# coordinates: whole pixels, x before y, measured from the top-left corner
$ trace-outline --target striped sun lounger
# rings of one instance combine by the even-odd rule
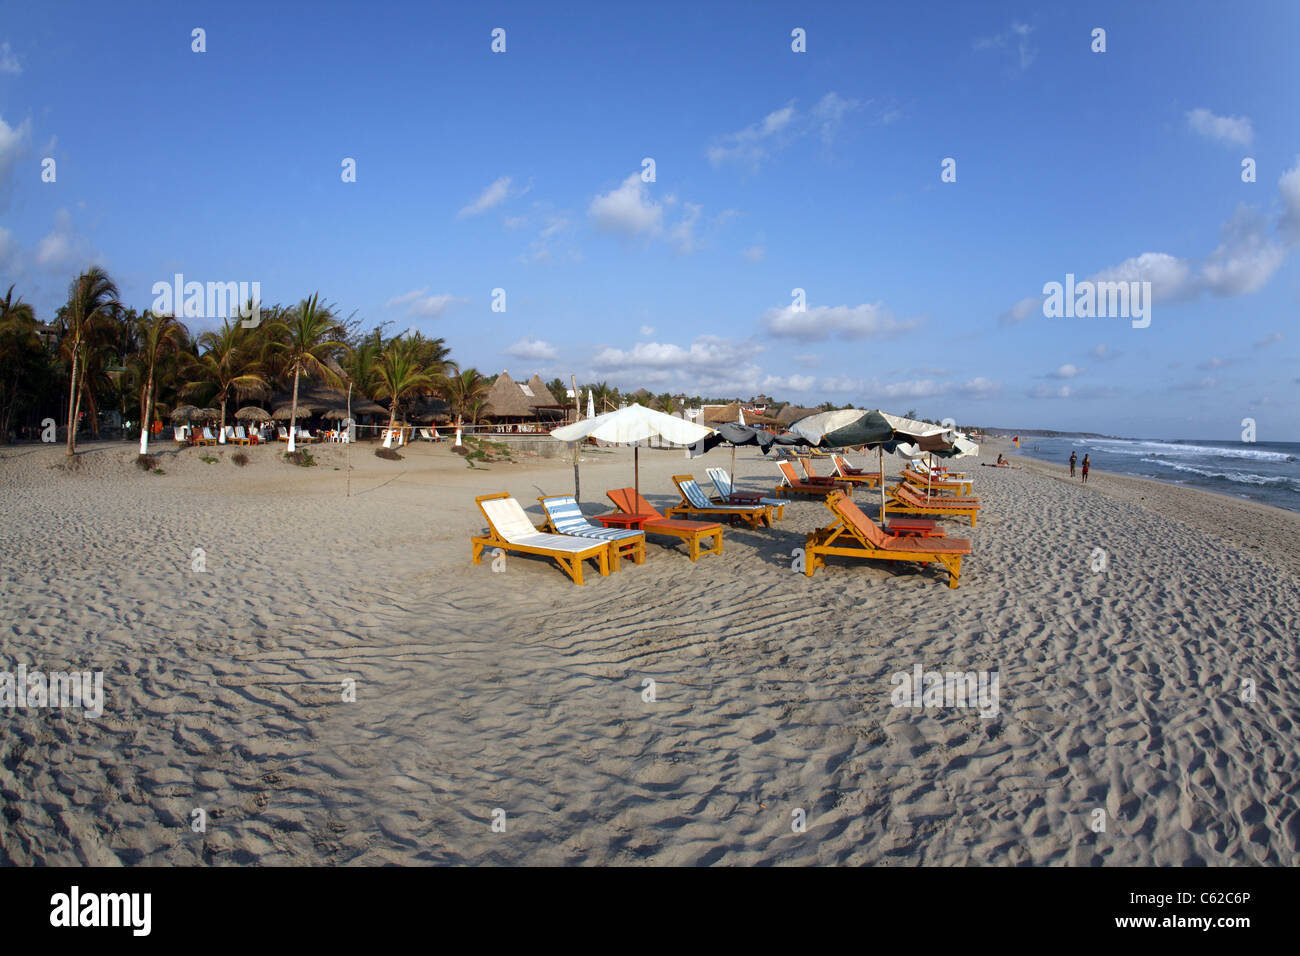
[[[665,514],[671,518],[680,515],[700,514],[714,518],[727,517],[733,522],[738,518],[757,528],[761,525],[771,526],[771,509],[766,506],[757,504],[743,505],[720,505],[712,502],[691,475],[674,475],[673,480],[682,498],[681,503],[668,509]]]
[[[589,521],[580,509],[573,495],[550,495],[537,498],[546,513],[548,527],[556,533],[605,541],[614,546],[616,557],[631,557],[636,565],[644,564],[645,559],[645,531],[602,527]],[[615,559],[610,567],[617,571],[621,562]]]
[[[760,493],[739,491],[735,489],[730,475],[725,469],[714,467],[705,470],[718,494],[711,500],[724,504],[753,504],[770,506],[775,511],[774,518],[783,519],[784,499],[765,497]]]

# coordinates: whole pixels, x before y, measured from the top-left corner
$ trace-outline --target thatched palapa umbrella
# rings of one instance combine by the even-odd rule
[[[186,423],[190,421],[192,417],[200,411],[194,406],[186,404],[178,406],[172,410],[170,417],[172,421]]]
[[[272,415],[260,407],[252,406],[248,406],[237,411],[234,416],[237,420],[246,421],[257,421],[262,422],[271,420]]]

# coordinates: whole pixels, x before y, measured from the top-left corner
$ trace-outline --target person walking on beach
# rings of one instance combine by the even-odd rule
[[[1086,483],[1088,479],[1088,474],[1090,466],[1090,459],[1089,455],[1085,454],[1082,464],[1081,470],[1082,478],[1082,482]]]
[[[1076,477],[1076,469],[1077,453],[1073,450],[1069,459],[1070,477]]]

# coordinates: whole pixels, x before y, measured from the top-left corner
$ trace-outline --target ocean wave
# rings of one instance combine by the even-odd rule
[[[1300,494],[1300,479],[1284,475],[1261,475],[1236,471],[1216,471],[1189,464],[1158,458],[1144,458],[1143,462],[1211,479],[1218,479],[1240,484],[1281,487]]]
[[[1176,457],[1214,457],[1234,459],[1287,462],[1295,460],[1295,456],[1286,453],[1257,449],[1149,441],[1139,441],[1095,439],[1090,441],[1097,450],[1115,454],[1137,456],[1164,454]],[[1088,439],[1075,444],[1088,444]]]

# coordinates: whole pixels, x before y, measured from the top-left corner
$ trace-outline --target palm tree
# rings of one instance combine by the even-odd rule
[[[12,284],[4,298],[0,300],[0,442],[8,443],[12,416],[19,403],[20,385],[28,386],[21,391],[30,393],[34,380],[39,377],[39,366],[46,353],[36,334],[36,318],[32,306],[19,299],[14,301]]]
[[[436,383],[435,378],[420,361],[420,355],[426,344],[418,335],[408,339],[397,338],[390,342],[379,358],[374,370],[376,384],[374,399],[390,399],[389,435],[395,427],[400,404],[402,400],[413,395],[431,391]]]
[[[268,383],[251,351],[246,329],[226,318],[220,329],[204,333],[198,338],[202,352],[188,363],[188,382],[181,390],[182,397],[193,398],[203,395],[208,401],[217,400],[220,405],[220,436],[224,436],[227,403],[232,393],[240,399],[253,395],[265,394]]]
[[[104,270],[97,266],[93,266],[70,284],[68,303],[64,315],[64,346],[70,369],[66,456],[75,456],[75,432],[80,410],[80,396],[78,377],[79,366],[83,361],[85,351],[92,346],[94,332],[114,309],[120,308],[118,287]]]
[[[137,355],[146,377],[143,395],[143,412],[141,421],[140,454],[147,455],[149,431],[152,420],[155,397],[155,372],[163,357],[179,352],[189,335],[188,329],[172,315],[165,314],[155,315],[147,310],[139,322],[140,345]]]
[[[322,306],[317,293],[306,299],[283,320],[275,322],[274,334],[283,338],[277,347],[284,362],[282,373],[286,380],[291,373],[293,382],[289,436],[287,452],[295,451],[296,418],[299,383],[302,376],[318,376],[331,384],[341,385],[341,379],[326,362],[331,355],[345,350],[347,345],[333,337],[344,334],[328,307]]]
[[[437,384],[437,389],[456,417],[457,443],[460,444],[460,435],[465,414],[472,414],[475,420],[482,415],[482,407],[475,408],[477,403],[482,403],[490,388],[485,378],[474,368],[461,370],[453,363],[449,363],[448,373],[440,377]]]

